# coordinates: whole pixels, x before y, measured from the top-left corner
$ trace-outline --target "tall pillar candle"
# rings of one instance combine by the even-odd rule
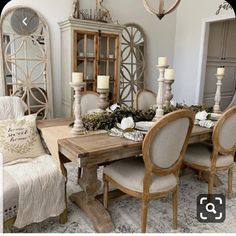
[[[97,89],[109,89],[109,78],[111,77],[107,76],[103,76],[99,75],[97,78]]]
[[[167,66],[168,62],[168,61],[167,57],[159,57],[158,60],[158,66]]]
[[[174,80],[175,78],[175,70],[173,69],[166,69],[165,72],[165,80]]]
[[[217,68],[217,75],[220,75],[224,76],[225,72],[225,68],[221,67]]]
[[[72,82],[75,83],[83,83],[83,73],[77,72],[73,72],[72,75]]]

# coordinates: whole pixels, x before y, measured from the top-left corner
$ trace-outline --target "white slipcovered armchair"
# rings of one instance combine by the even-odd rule
[[[17,162],[11,163],[11,162],[3,165],[3,214],[4,228],[14,225],[17,220],[18,214],[20,194],[20,188],[15,176],[12,176],[12,173],[8,172],[9,168],[15,166],[23,174],[24,178],[20,181],[27,185],[27,183],[29,176],[28,172],[24,174],[25,169],[22,169],[22,162]],[[18,97],[0,97],[0,122],[11,119],[22,118],[27,109],[27,105]],[[47,212],[50,216],[57,216],[53,213],[60,211],[60,222],[64,224],[67,220],[67,215],[65,197],[65,178],[63,177],[59,168],[55,167],[55,173],[47,173],[46,167],[42,172],[44,174],[49,175],[52,181],[57,181],[59,188],[63,187],[63,195],[58,199],[54,196],[56,201],[64,203],[61,205],[62,211],[57,209],[51,214]],[[54,158],[50,158],[51,156],[45,154],[46,159],[48,163],[54,161]],[[25,225],[36,222],[30,216]],[[29,179],[32,186],[32,181],[35,181],[35,186],[37,183],[40,189],[39,180],[35,179]],[[31,162],[39,158],[37,157],[32,160],[30,158],[27,162]],[[36,208],[32,205],[27,208],[32,208],[32,212]],[[42,215],[37,218],[44,220]],[[2,154],[0,152],[0,158],[4,159]],[[42,186],[42,190],[40,190],[42,193],[45,186]],[[44,196],[48,196],[46,192]],[[38,211],[36,214],[40,214]],[[39,220],[35,223],[40,222]],[[15,226],[22,228],[17,225]],[[44,204],[40,202],[39,204]]]

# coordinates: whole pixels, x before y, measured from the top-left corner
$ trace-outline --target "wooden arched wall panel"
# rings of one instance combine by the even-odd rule
[[[123,31],[121,45],[121,55],[120,88],[120,96],[119,103],[125,105],[129,106],[134,107],[134,98],[136,93],[140,90],[145,88],[145,58],[146,42],[146,38],[144,32],[140,26],[134,23],[124,24],[125,27]]]
[[[37,113],[40,120],[53,117],[52,81],[51,68],[50,41],[49,28],[45,19],[36,11],[28,7],[22,6],[8,9],[1,18],[0,27],[1,37],[0,42],[1,44],[0,53],[2,64],[1,62],[0,95],[12,96],[13,95],[18,96],[28,105],[28,114]]]

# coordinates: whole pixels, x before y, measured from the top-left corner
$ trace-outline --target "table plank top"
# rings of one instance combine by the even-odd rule
[[[72,153],[78,156],[78,158],[84,158],[90,156],[96,156],[102,154],[108,150],[110,151],[108,152],[114,152],[118,151],[118,152],[123,148],[137,147],[141,147],[142,146],[142,142],[135,142],[124,138],[116,137],[109,136],[106,132],[105,134],[99,134],[88,136],[81,136],[79,137],[66,139],[58,140],[58,144],[66,149]]]
[[[89,136],[83,136],[58,140],[59,151],[73,161],[73,160],[80,159],[81,163],[81,166],[96,162],[98,164],[115,160],[129,157],[133,155],[137,155],[141,154],[142,150],[142,142],[135,142],[124,138],[116,137],[112,137],[105,133],[103,134],[96,134]],[[212,129],[209,129],[195,126],[193,130],[192,135],[190,139],[189,144],[201,142],[210,140],[212,133]]]
[[[107,133],[98,134],[97,132],[90,132],[90,134],[86,135],[68,138],[68,137],[62,138],[55,140],[55,146],[58,141],[58,151],[67,157],[72,161],[79,161],[81,166],[87,165],[89,163],[93,163],[95,162],[99,164],[108,161],[118,160],[124,158],[134,155],[134,156],[140,154],[142,150],[142,142],[135,142],[124,138],[114,137],[109,136]],[[202,142],[211,140],[212,134],[212,129],[205,128],[198,126],[194,126],[190,140],[189,144]],[[50,120],[37,121],[37,125],[38,129],[42,131],[44,128],[64,126],[68,126],[73,120],[72,118],[62,118]]]
[[[73,118],[56,118],[58,119],[44,120],[37,120],[37,128],[40,130],[44,128],[52,127],[61,126],[66,126],[72,123],[73,122]]]

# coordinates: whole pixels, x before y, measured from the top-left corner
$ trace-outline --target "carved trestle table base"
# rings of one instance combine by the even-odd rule
[[[84,191],[82,192],[75,193],[70,196],[70,200],[80,207],[88,216],[97,232],[105,232],[103,233],[111,232],[113,228],[113,224],[111,218],[109,214],[104,208],[101,202],[95,198],[97,192],[101,185],[101,183],[97,178],[97,166],[93,166],[89,167],[85,167],[83,170],[83,174],[81,179],[79,179],[79,184]]]
[[[97,173],[98,166],[114,161],[130,157],[133,157],[140,154],[142,150],[142,143],[130,141],[123,138],[109,136],[105,133],[96,135],[79,137],[60,140],[58,141],[59,149],[59,154],[61,163],[65,163],[71,161],[83,169],[82,175],[78,181],[83,191],[71,195],[70,200],[79,206],[87,215],[91,221],[96,231],[106,233],[111,232],[114,228],[111,218],[107,210],[103,206],[101,202],[97,200],[96,195],[102,183],[98,180]]]

